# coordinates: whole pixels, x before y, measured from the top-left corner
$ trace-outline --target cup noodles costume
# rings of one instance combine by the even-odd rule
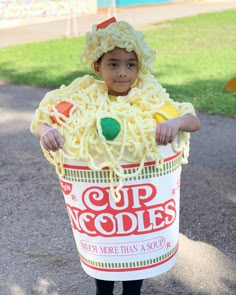
[[[178,250],[180,181],[181,164],[187,163],[189,152],[189,133],[179,132],[173,143],[166,146],[157,146],[155,142],[155,128],[157,123],[189,113],[195,114],[192,104],[174,102],[165,90],[151,73],[152,65],[155,58],[155,50],[148,46],[141,33],[134,30],[128,23],[112,19],[93,27],[93,32],[87,33],[82,60],[91,66],[104,54],[117,47],[137,53],[139,69],[137,80],[127,96],[109,97],[104,81],[100,81],[89,75],[74,80],[71,84],[49,92],[44,97],[35,113],[31,126],[33,134],[39,124],[45,123],[58,129],[66,141],[63,149],[55,153],[43,150],[46,157],[56,168],[72,227],[82,266],[89,275],[95,278],[106,280],[131,280],[142,279],[158,275],[170,269],[175,263]]]

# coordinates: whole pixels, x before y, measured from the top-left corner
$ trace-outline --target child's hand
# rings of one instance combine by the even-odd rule
[[[159,145],[167,145],[168,143],[172,143],[179,130],[186,132],[194,132],[200,129],[201,125],[200,121],[195,115],[189,114],[182,115],[184,116],[174,118],[162,123],[159,123],[156,128],[155,136],[156,142]]]
[[[156,144],[159,145],[166,145],[173,142],[173,141],[179,130],[179,123],[178,118],[174,118],[176,119],[171,119],[165,122],[161,123],[160,123],[156,126],[155,135]]]
[[[62,136],[60,132],[56,129],[52,127],[48,126],[45,128],[44,126],[44,130],[40,136],[40,141],[42,145],[46,150],[54,152],[63,147],[64,141]]]

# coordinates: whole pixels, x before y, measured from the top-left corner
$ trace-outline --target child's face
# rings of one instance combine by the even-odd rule
[[[138,69],[138,61],[135,52],[128,52],[124,49],[119,48],[115,48],[115,49],[103,55],[99,62],[95,62],[94,67],[96,74],[101,75],[108,88],[108,94],[116,96],[122,96],[127,95],[135,81],[137,77]]]

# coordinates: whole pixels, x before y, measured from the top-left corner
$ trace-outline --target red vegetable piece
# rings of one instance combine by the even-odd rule
[[[110,25],[111,23],[115,23],[116,22],[116,18],[114,17],[113,17],[109,19],[104,21],[104,22],[101,23],[97,25],[96,30],[100,29],[104,29]]]
[[[73,104],[68,102],[60,102],[59,104],[55,106],[55,107],[59,113],[65,115],[63,116],[69,117],[69,113],[71,109],[73,106]],[[55,116],[51,116],[50,119],[54,122],[52,123],[56,123],[59,124],[56,117]],[[64,120],[62,119],[61,119],[62,121]]]

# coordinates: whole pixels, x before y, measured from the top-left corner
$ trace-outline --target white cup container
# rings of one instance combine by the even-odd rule
[[[82,266],[86,273],[92,277],[103,280],[121,281],[143,279],[152,277],[162,274],[174,266],[177,257],[179,232],[179,210],[181,163],[181,153],[177,153],[172,150],[171,145],[160,147],[161,154],[164,159],[163,169],[156,167],[155,162],[146,162],[140,174],[124,181],[121,191],[121,199],[120,203],[115,203],[110,192],[109,168],[98,171],[91,170],[84,162],[66,160],[64,164],[65,175],[59,178],[79,255]],[[122,167],[127,173],[135,172],[140,164],[122,163]],[[114,185],[118,185],[115,179]]]

